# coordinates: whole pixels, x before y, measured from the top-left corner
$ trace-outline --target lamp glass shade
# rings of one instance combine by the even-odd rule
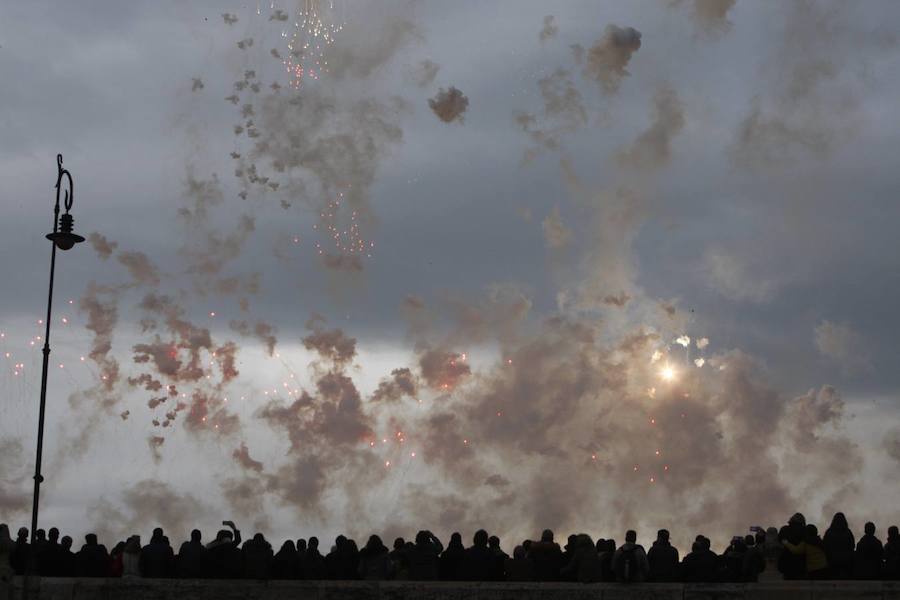
[[[85,241],[85,238],[75,233],[59,231],[55,233],[47,234],[46,238],[52,241],[60,250],[65,251],[71,249],[76,244]]]

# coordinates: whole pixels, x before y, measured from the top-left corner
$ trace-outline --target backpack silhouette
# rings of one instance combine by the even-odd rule
[[[617,578],[623,582],[632,582],[636,579],[637,568],[636,547],[632,547],[627,549],[622,549],[617,566]]]

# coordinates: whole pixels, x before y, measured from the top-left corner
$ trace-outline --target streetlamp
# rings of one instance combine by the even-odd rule
[[[68,170],[64,169],[62,155],[57,154],[58,176],[56,184],[56,200],[54,211],[53,232],[45,236],[52,242],[48,299],[44,341],[36,456],[31,527],[31,543],[34,550],[35,537],[37,529],[40,485],[43,481],[41,469],[45,407],[50,348],[49,341],[55,264],[57,248],[63,251],[70,250],[75,244],[85,241],[84,237],[73,233],[74,219],[70,213],[74,198],[74,187],[72,178]],[[60,217],[60,192],[63,188],[63,177],[65,177],[67,185],[64,196],[65,213]]]

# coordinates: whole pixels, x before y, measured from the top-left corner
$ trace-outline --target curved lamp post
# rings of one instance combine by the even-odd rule
[[[56,200],[54,211],[53,232],[45,236],[52,242],[49,287],[43,351],[43,362],[41,384],[37,441],[31,526],[31,543],[33,549],[37,529],[40,485],[43,481],[41,470],[44,422],[50,348],[49,343],[56,249],[64,251],[71,249],[75,244],[85,241],[84,237],[73,233],[74,219],[70,213],[74,198],[74,187],[71,175],[62,165],[62,154],[57,154],[58,175],[56,185]],[[60,190],[64,191],[64,214],[60,216]],[[63,182],[64,177],[67,184],[64,189]]]

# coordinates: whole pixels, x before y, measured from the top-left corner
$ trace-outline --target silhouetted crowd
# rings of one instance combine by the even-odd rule
[[[321,552],[317,537],[284,541],[277,553],[260,532],[242,543],[240,531],[228,520],[210,543],[203,544],[201,532],[195,529],[176,553],[162,529],[156,528],[145,546],[136,534],[117,544],[109,553],[94,534],[86,534],[84,545],[75,553],[70,536],[59,537],[58,529],[37,530],[33,543],[28,543],[28,528],[21,528],[13,541],[6,524],[0,524],[0,579],[7,580],[14,574],[35,573],[41,576],[85,577],[352,580],[536,581],[609,582],[749,582],[788,579],[900,579],[900,535],[896,526],[889,527],[885,544],[877,537],[874,523],[865,523],[864,534],[857,542],[842,513],[836,513],[824,536],[798,512],[781,529],[752,527],[753,534],[735,537],[721,554],[712,550],[710,540],[699,534],[683,559],[670,541],[669,531],[661,529],[648,552],[637,541],[636,531],[628,531],[621,547],[612,539],[593,540],[588,534],[570,535],[562,549],[549,529],[543,532],[539,541],[525,540],[508,556],[498,538],[481,529],[474,534],[471,546],[465,547],[460,533],[453,533],[446,547],[431,531],[420,531],[412,542],[398,537],[389,550],[377,535],[372,535],[361,550],[353,539],[340,535],[326,555]]]

